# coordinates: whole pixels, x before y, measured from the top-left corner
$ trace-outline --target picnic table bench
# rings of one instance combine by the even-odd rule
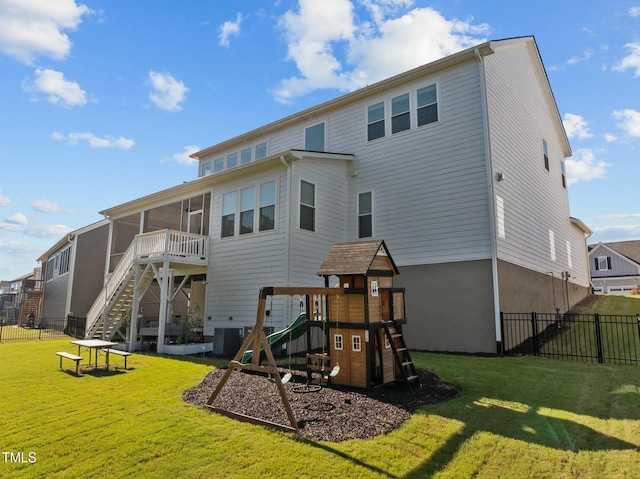
[[[59,351],[55,353],[60,357],[60,369],[62,369],[62,359],[65,358],[75,361],[76,365],[76,371],[75,373],[77,377],[78,375],[79,362],[84,359],[83,358],[83,357],[66,352],[62,351]]]
[[[108,348],[104,348],[101,350],[110,354],[115,354],[124,357],[124,368],[126,371],[127,367],[127,357],[132,354],[131,352],[119,350],[117,349]]]

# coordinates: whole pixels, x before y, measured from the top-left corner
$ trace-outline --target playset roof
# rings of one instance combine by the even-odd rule
[[[378,262],[374,268],[374,260],[381,257],[385,257],[388,263],[389,270],[394,274],[398,274],[399,272],[383,240],[370,240],[368,241],[362,241],[339,243],[334,244],[317,273],[319,276],[342,275],[365,275],[373,270],[380,271]]]

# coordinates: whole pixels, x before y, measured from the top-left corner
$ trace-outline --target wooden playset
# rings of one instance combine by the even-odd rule
[[[265,287],[260,290],[256,323],[248,335],[207,403],[209,407],[223,414],[243,420],[259,423],[297,432],[297,425],[283,386],[291,377],[290,373],[281,378],[271,349],[275,341],[294,340],[303,330],[306,334],[307,377],[310,384],[314,374],[320,374],[328,383],[361,388],[369,388],[401,380],[412,386],[419,386],[418,377],[402,334],[401,326],[407,322],[405,315],[404,288],[393,288],[393,276],[399,273],[383,240],[342,243],[334,245],[317,273],[325,278],[325,287]],[[216,398],[233,372],[241,369],[268,374],[279,390],[290,424],[285,426],[242,415],[212,406]],[[306,328],[288,329],[267,337],[263,331],[268,298],[279,295],[301,296],[306,310]],[[321,346],[312,342],[318,331],[322,332]],[[330,288],[330,277],[337,277],[338,284]],[[261,364],[261,355],[266,359],[267,364]]]

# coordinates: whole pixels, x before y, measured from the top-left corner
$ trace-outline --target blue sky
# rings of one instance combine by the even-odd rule
[[[640,239],[640,1],[541,0],[531,1],[460,0],[456,1],[388,0],[160,1],[0,0],[0,280],[15,279],[38,266],[36,259],[67,233],[102,219],[99,211],[197,177],[197,168],[187,155],[321,102],[487,40],[535,35],[574,154],[567,162],[571,212],[595,231],[589,242]]]

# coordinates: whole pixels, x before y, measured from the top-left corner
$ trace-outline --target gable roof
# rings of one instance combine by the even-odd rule
[[[368,241],[360,241],[339,243],[334,244],[317,273],[317,275],[323,276],[336,275],[366,274],[371,270],[375,259],[380,256],[385,256],[391,269],[394,274],[398,274],[399,272],[383,240],[372,240]]]
[[[603,245],[630,260],[640,265],[640,240],[633,240],[631,241],[626,241],[607,243],[600,243],[592,248],[590,248],[590,252],[596,249],[597,246]]]

